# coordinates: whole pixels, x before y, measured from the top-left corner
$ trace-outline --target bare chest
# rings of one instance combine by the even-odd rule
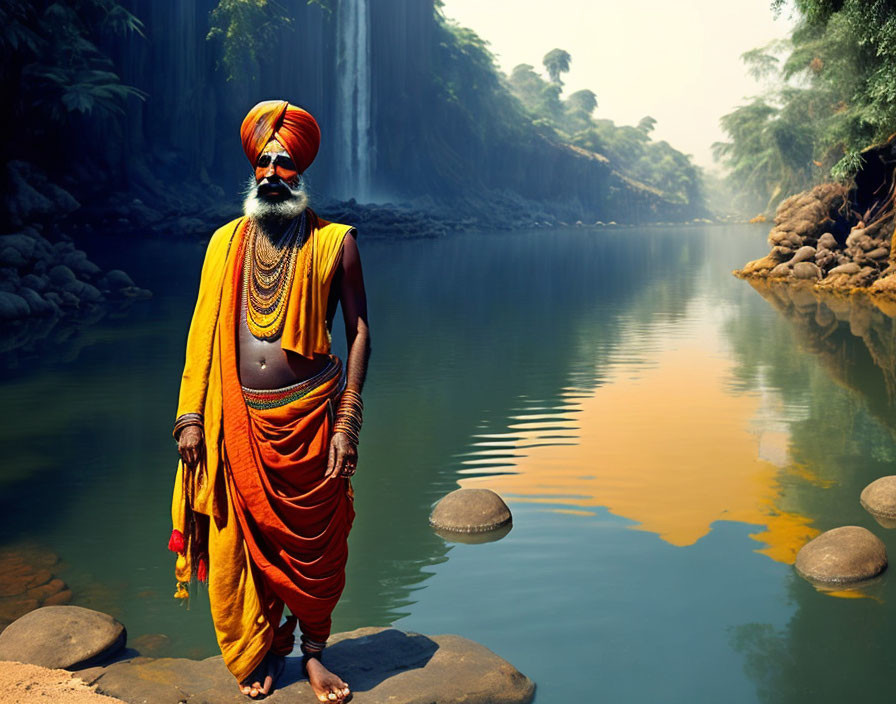
[[[246,301],[241,290],[239,297],[238,352],[240,381],[243,386],[256,389],[270,389],[279,388],[313,376],[323,369],[327,361],[326,355],[316,355],[312,360],[281,349],[281,336],[261,339],[253,335],[248,325]]]

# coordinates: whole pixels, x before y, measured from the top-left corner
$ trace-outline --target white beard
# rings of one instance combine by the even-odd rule
[[[285,225],[301,215],[308,206],[309,200],[304,179],[300,177],[298,184],[294,187],[285,184],[291,195],[281,200],[270,201],[258,196],[255,177],[251,176],[245,192],[245,197],[243,203],[244,214],[256,223],[259,228],[263,233],[272,235],[279,234]]]

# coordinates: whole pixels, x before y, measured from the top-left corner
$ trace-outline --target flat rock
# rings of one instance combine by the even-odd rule
[[[77,606],[63,606],[55,605],[40,608],[25,614],[9,625],[0,635],[0,660],[12,660],[52,668],[76,668],[103,661],[123,648],[126,641],[126,631],[122,624],[107,614]]]
[[[878,479],[866,486],[860,496],[860,503],[865,509],[876,516],[888,518],[896,518],[896,475],[890,475]]]
[[[355,704],[522,704],[533,701],[535,684],[507,662],[482,645],[455,635],[429,636],[384,628],[363,628],[351,632],[333,635],[324,655],[324,664],[349,683]],[[239,693],[236,682],[219,656],[200,661],[177,658],[136,658],[82,671],[78,675],[96,687],[96,691],[134,704],[150,702],[154,704],[245,704],[247,698]],[[316,700],[301,672],[301,658],[289,657],[278,687],[266,700],[272,702],[311,702]]]
[[[439,501],[433,510],[429,519],[430,525],[440,530],[464,533],[472,533],[490,531],[506,525],[511,522],[512,518],[509,508],[499,495],[489,489],[461,488],[448,494]]]
[[[885,544],[867,529],[857,526],[845,526],[826,531],[802,547],[797,556],[795,566],[798,573],[809,581],[829,584],[857,582],[873,578],[882,572],[887,566],[887,558]]]

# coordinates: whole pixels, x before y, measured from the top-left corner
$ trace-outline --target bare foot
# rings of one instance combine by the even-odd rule
[[[252,674],[239,685],[241,693],[253,699],[263,698],[271,692],[274,685],[284,669],[285,662],[284,657],[268,653]]]
[[[308,658],[306,664],[306,669],[311,687],[320,702],[347,702],[351,695],[348,685],[339,677],[325,668],[317,658]]]

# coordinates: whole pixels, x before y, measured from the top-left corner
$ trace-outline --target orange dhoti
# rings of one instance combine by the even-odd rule
[[[206,455],[198,469],[185,468],[180,461],[171,511],[176,534],[185,534],[176,572],[182,589],[196,571],[196,556],[206,556],[209,598],[216,634],[226,665],[239,681],[248,677],[269,650],[283,655],[293,648],[296,618],[305,638],[322,646],[329,636],[332,612],[344,588],[348,537],[354,516],[352,487],[347,477],[324,478],[333,428],[333,413],[346,384],[341,360],[330,354],[327,366],[313,378],[276,390],[251,390],[241,386],[238,372],[237,333],[244,228],[235,227],[229,241],[212,240],[193,324],[182,391],[181,409],[204,408]],[[330,267],[337,248],[322,249],[332,238],[312,242],[327,254],[320,267]],[[205,288],[220,292],[219,307],[212,295],[204,295]],[[280,626],[285,605],[294,616]]]
[[[278,624],[285,604],[297,619],[304,637],[325,644],[330,632],[331,614],[344,588],[348,536],[354,516],[350,482],[344,478],[324,479],[332,430],[332,405],[344,386],[341,363],[335,356],[316,379],[273,393],[254,393],[231,384],[224,375],[224,463],[232,502],[253,571],[265,619],[272,625]],[[287,632],[281,629],[272,643],[275,653],[289,654],[295,622],[287,621]],[[216,568],[211,561],[210,573]]]

